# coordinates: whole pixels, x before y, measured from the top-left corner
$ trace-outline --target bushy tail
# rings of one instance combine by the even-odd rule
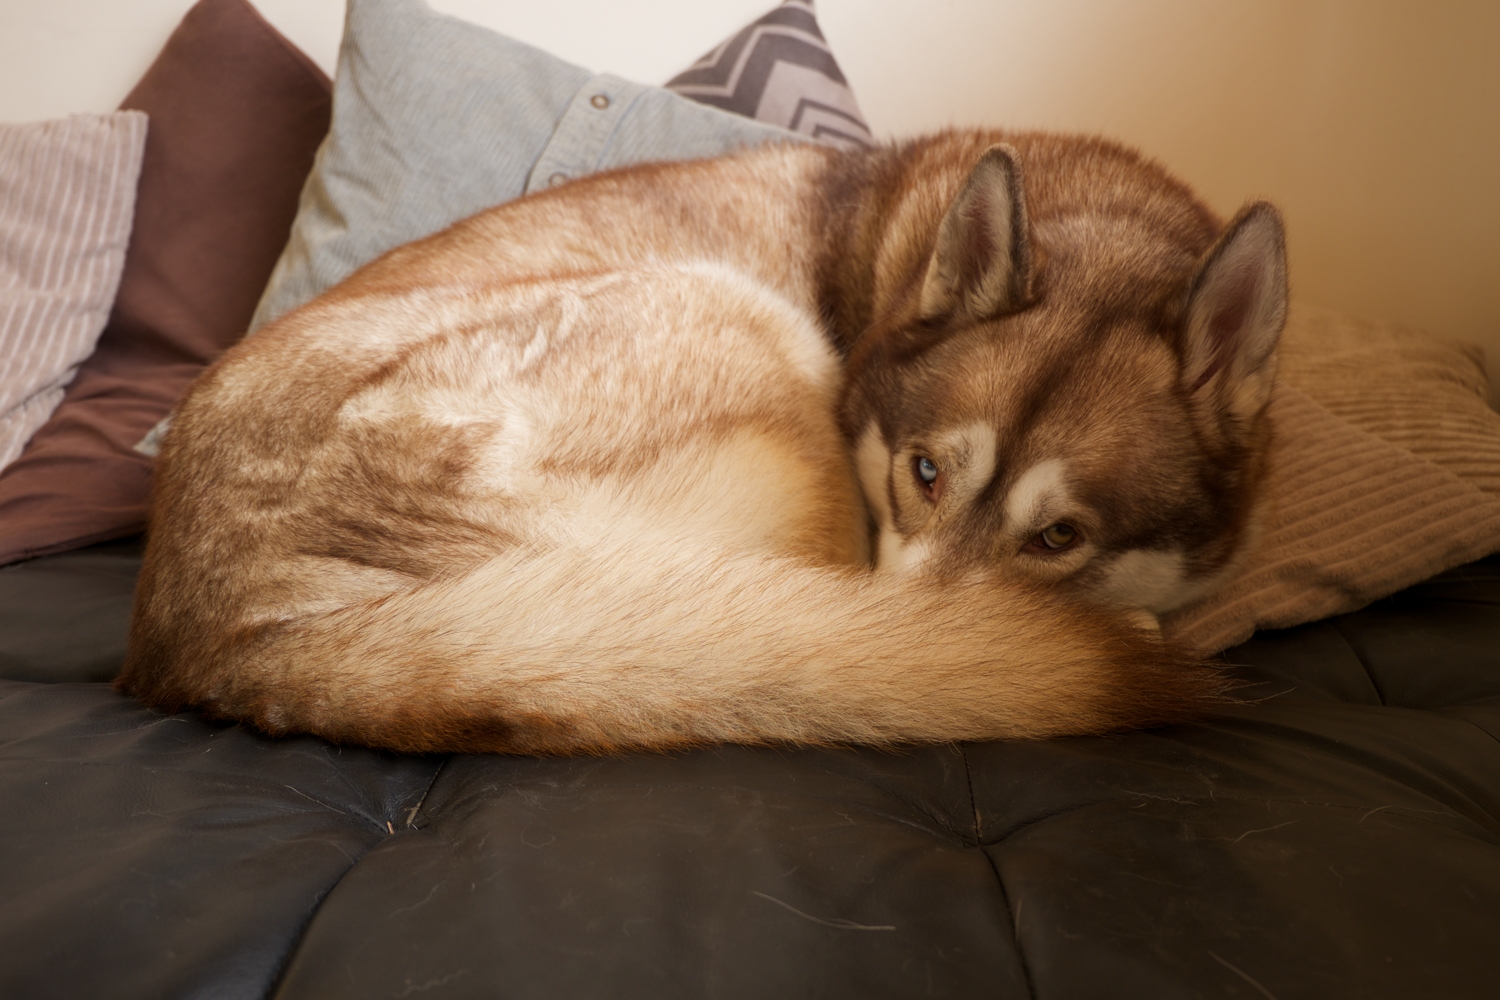
[[[980,582],[951,582],[812,567],[764,556],[674,552],[647,544],[622,544],[611,551],[569,550],[499,556],[461,575],[276,627],[235,651],[203,691],[173,692],[126,680],[146,701],[197,703],[217,714],[251,721],[272,733],[313,732],[332,740],[412,751],[598,752],[719,742],[888,743],[1040,737],[1113,731],[1199,717],[1226,703],[1226,678],[1148,631],[1049,595]]]

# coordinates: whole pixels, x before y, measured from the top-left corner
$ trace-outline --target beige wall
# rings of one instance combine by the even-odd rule
[[[1373,318],[1398,320],[1483,342],[1490,356],[1492,379],[1500,388],[1500,0],[819,0],[822,24],[877,134],[902,135],[946,124],[987,123],[1102,132],[1138,145],[1194,183],[1217,210],[1228,214],[1249,197],[1270,197],[1283,207],[1289,223],[1295,296]],[[0,120],[110,108],[144,67],[188,2],[184,0],[0,0]],[[665,78],[772,0],[436,0],[436,6],[509,32],[582,64],[654,83]],[[261,0],[266,14],[327,67],[334,61],[342,0]]]

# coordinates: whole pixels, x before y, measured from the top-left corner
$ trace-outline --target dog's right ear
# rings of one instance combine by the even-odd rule
[[[979,160],[942,221],[921,290],[920,317],[928,322],[952,319],[974,322],[1021,309],[1029,298],[1034,262],[1030,240],[1021,169],[1014,149],[1004,143],[990,147]]]
[[[1188,292],[1183,337],[1182,383],[1190,398],[1205,404],[1215,401],[1243,421],[1252,419],[1269,401],[1275,376],[1275,351],[1286,320],[1288,292],[1284,227],[1279,212],[1269,203],[1255,202],[1241,210],[1201,262]]]

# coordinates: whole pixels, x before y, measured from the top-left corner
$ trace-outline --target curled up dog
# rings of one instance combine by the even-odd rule
[[[1231,573],[1255,534],[1270,429],[1266,415],[1287,296],[1282,227],[1274,208],[1254,203],[1224,226],[1179,182],[1133,152],[1101,140],[974,130],[854,154],[795,145],[598,175],[487,212],[388,254],[237,346],[194,385],[165,443],[122,689],[166,710],[192,707],[264,729],[411,751],[599,752],[714,742],[883,743],[1092,733],[1193,718],[1224,702],[1225,679],[1161,637],[1151,617],[1200,597]]]

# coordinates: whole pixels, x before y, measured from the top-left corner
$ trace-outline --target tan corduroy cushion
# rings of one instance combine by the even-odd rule
[[[1281,352],[1281,384],[1271,406],[1277,429],[1270,480],[1271,505],[1259,545],[1240,574],[1217,594],[1168,618],[1167,630],[1204,651],[1218,651],[1244,640],[1256,629],[1285,627],[1352,610],[1444,570],[1500,550],[1500,417],[1485,404],[1487,388],[1481,354],[1468,345],[1400,327],[1354,320],[1328,311],[1298,305],[1292,309]]]
[[[1442,467],[1490,494],[1500,495],[1500,415],[1484,404],[1488,389],[1483,354],[1475,345],[1396,325],[1357,320],[1332,311],[1300,306],[1294,313],[1280,352],[1282,378],[1312,397],[1332,414]]]
[[[130,232],[147,127],[146,114],[127,111],[24,124],[0,124],[0,469],[11,463],[59,404],[79,365],[93,350],[108,317],[120,279]]]

